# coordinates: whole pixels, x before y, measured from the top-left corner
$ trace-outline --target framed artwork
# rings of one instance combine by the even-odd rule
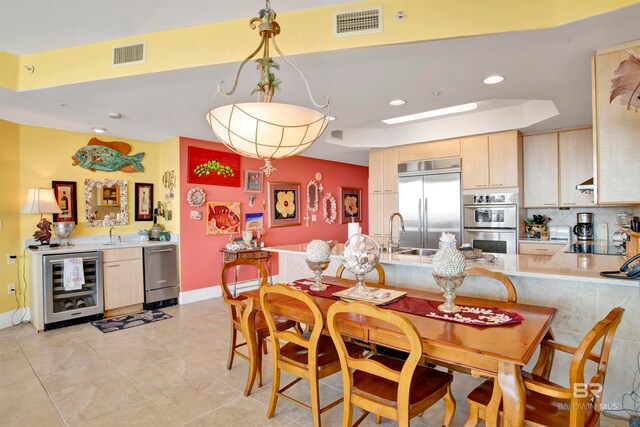
[[[255,193],[262,193],[263,189],[263,178],[264,174],[262,171],[252,170],[245,170],[245,175],[244,192]]]
[[[153,221],[153,184],[147,183],[135,183],[135,221]]]
[[[52,181],[52,187],[54,191],[57,203],[62,211],[60,214],[53,214],[53,222],[72,222],[78,223],[76,188],[76,182],[60,181]]]
[[[245,230],[263,230],[264,226],[263,221],[263,213],[249,213],[245,214]]]
[[[241,213],[240,202],[207,202],[206,216],[206,235],[212,234],[214,235],[223,234],[227,234],[240,233],[241,229]]]
[[[360,188],[341,187],[340,192],[341,214],[341,223],[356,222],[362,222],[362,210],[361,206],[362,198],[362,192]]]
[[[106,184],[97,188],[97,206],[109,206],[120,206],[120,193],[119,189],[117,185],[110,185]]]
[[[301,224],[300,207],[300,183],[274,182],[268,182],[269,214],[269,228],[275,227],[296,226]]]
[[[188,158],[187,183],[215,185],[237,187],[241,187],[241,172],[240,168],[241,156],[234,153],[223,152],[195,147],[188,147]]]

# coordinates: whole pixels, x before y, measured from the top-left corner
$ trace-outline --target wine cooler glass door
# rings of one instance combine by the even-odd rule
[[[102,272],[102,252],[87,252],[61,255],[48,255],[43,257],[43,269],[45,277],[45,324],[103,313]]]

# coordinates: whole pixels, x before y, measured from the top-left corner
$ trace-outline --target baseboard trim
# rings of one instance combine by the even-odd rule
[[[13,326],[14,318],[16,322],[20,320],[25,309],[21,308],[16,314],[15,309],[4,313],[0,313],[0,329],[7,328]],[[30,321],[30,307],[26,307],[26,313],[24,317],[24,321]]]
[[[178,298],[179,304],[187,304],[210,299],[222,297],[222,291],[220,286],[212,286],[188,291],[180,292]],[[236,288],[238,292],[241,292],[258,288],[259,283],[257,279],[254,280],[237,282]],[[278,283],[278,276],[276,275],[270,277],[270,283]]]

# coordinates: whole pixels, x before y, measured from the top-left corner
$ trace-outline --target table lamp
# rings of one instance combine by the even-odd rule
[[[26,201],[19,213],[37,213],[41,214],[41,218],[37,226],[38,230],[32,236],[43,245],[48,245],[51,237],[51,225],[53,224],[43,217],[43,214],[62,213],[62,211],[57,203],[53,189],[49,188],[29,188]]]

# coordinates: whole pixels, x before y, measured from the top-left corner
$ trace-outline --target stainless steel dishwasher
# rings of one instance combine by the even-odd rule
[[[159,307],[177,304],[177,300],[179,291],[179,286],[177,249],[177,245],[162,245],[160,246],[150,246],[143,249],[144,257],[145,309],[150,308]]]

